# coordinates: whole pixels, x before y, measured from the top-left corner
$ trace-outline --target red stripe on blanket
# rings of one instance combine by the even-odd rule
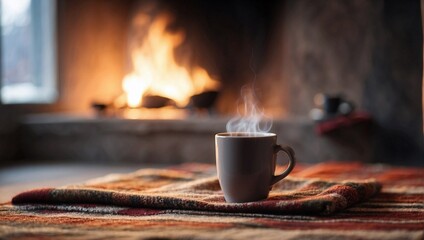
[[[51,202],[51,198],[50,193],[52,192],[53,188],[44,188],[40,189],[36,189],[29,191],[21,193],[12,198],[12,203],[15,204],[19,204],[27,202],[38,203],[49,203]]]

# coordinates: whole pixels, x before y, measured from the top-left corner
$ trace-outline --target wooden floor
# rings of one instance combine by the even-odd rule
[[[35,188],[50,187],[56,187],[71,184],[83,182],[87,180],[105,175],[111,173],[122,173],[135,171],[140,168],[151,167],[161,167],[159,166],[145,165],[127,166],[123,165],[115,166],[76,164],[67,164],[33,164],[0,168],[0,203],[9,202],[13,196],[23,191]]]

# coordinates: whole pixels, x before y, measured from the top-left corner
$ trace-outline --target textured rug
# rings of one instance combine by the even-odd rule
[[[267,200],[245,203],[226,203],[215,173],[215,167],[210,165],[187,164],[173,169],[144,169],[130,174],[112,175],[91,181],[82,185],[72,185],[59,188],[53,188],[37,189],[19,194],[12,199],[12,204],[97,204],[141,208],[211,211],[216,212],[250,213],[289,214],[322,214],[327,215],[346,208],[369,198],[377,193],[382,186],[374,180],[346,180],[342,181],[326,180],[318,178],[301,178],[289,177],[274,186]]]
[[[325,239],[333,238],[374,239],[422,239],[424,226],[424,169],[396,168],[379,165],[327,163],[306,168],[298,167],[289,177],[274,186],[268,199],[258,202],[235,204],[226,203],[221,192],[215,174],[215,166],[194,164],[167,169],[144,169],[131,174],[111,175],[79,185],[72,185],[59,188],[45,188],[22,193],[13,198],[13,205],[7,204],[0,207],[0,233],[5,237],[22,239],[36,237],[49,239],[68,238],[96,239],[101,238],[115,239],[124,238],[159,239]],[[383,184],[382,192],[378,193],[381,186],[378,182]]]

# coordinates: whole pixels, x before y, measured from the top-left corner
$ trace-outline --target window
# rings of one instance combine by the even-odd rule
[[[55,52],[56,48],[55,33],[55,0],[0,0],[1,18],[1,80],[0,84],[1,88],[1,102],[6,104],[13,103],[52,103],[56,98],[57,93],[56,86],[56,65]]]

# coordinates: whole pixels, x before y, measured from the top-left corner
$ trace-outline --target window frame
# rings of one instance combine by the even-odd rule
[[[3,76],[3,42],[2,27],[0,24],[0,105],[25,105],[39,105],[48,106],[57,104],[59,93],[58,85],[59,81],[58,76],[58,64],[57,60],[58,46],[57,27],[58,23],[57,8],[57,1],[53,0],[45,0],[41,1],[37,0],[31,0],[30,7],[31,17],[31,21],[37,20],[37,22],[32,29],[32,32],[42,32],[42,34],[34,34],[34,40],[35,46],[32,50],[33,55],[40,54],[31,60],[36,63],[35,64],[31,73],[37,75],[32,83],[41,83],[37,90],[37,95],[35,95],[22,101],[12,101],[6,99],[2,96],[3,82],[2,80]],[[3,10],[0,1],[0,15]]]

